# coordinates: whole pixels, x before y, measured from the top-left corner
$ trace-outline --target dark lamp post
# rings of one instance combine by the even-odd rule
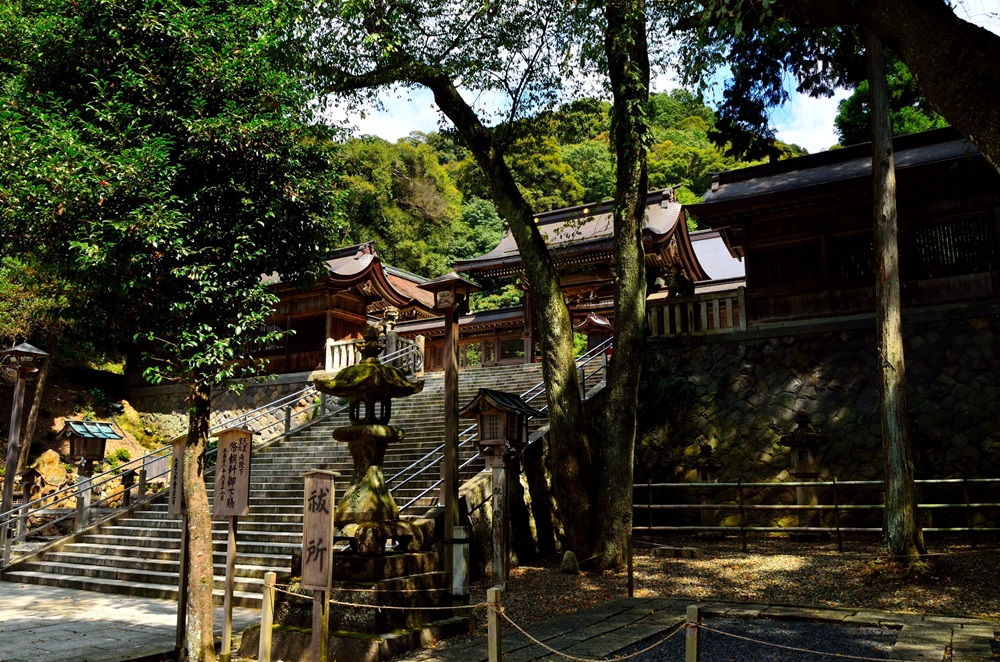
[[[420,289],[431,292],[435,295],[435,309],[444,314],[445,342],[443,361],[445,387],[444,392],[445,419],[444,452],[442,471],[442,500],[444,508],[444,537],[450,543],[445,546],[445,570],[452,578],[453,590],[456,582],[453,573],[454,545],[454,531],[459,521],[458,504],[458,377],[459,315],[468,310],[468,296],[482,288],[455,273],[451,272],[420,285]]]
[[[541,412],[532,408],[516,394],[496,390],[481,388],[476,397],[460,411],[459,417],[476,419],[478,428],[480,453],[486,458],[486,464],[492,471],[493,544],[492,579],[494,586],[506,586],[509,542],[507,532],[509,515],[507,502],[509,491],[507,468],[511,456],[520,453],[527,441],[527,421],[529,417],[541,416]]]
[[[21,422],[25,385],[27,375],[38,370],[38,366],[49,354],[29,344],[23,343],[9,349],[0,351],[0,360],[4,365],[5,370],[14,374],[15,384],[9,433],[3,494],[0,510],[0,518],[11,511],[13,504],[14,483],[17,472],[20,448]],[[5,534],[4,547],[4,559],[8,558],[10,539],[13,532],[11,527],[8,523],[3,530]],[[8,521],[13,518],[8,514],[4,520]]]

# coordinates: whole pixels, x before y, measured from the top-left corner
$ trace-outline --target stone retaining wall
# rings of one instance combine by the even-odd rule
[[[245,386],[239,393],[220,389],[213,394],[211,404],[211,424],[215,425],[267,404],[309,386],[308,373],[297,373],[266,380],[245,380]],[[186,434],[188,423],[185,399],[187,394],[187,387],[178,385],[131,389],[128,394],[128,400],[133,407],[140,412],[143,418],[159,428],[170,437]],[[283,413],[278,411],[250,424],[255,431],[267,428],[276,429],[283,424]],[[313,401],[302,400],[296,405],[296,413],[303,412],[313,406]]]
[[[694,481],[700,456],[699,437],[713,447],[711,459],[719,463],[720,482],[789,480],[789,452],[778,441],[795,426],[796,411],[807,411],[815,428],[827,437],[819,456],[823,477],[844,480],[879,480],[883,475],[875,327],[872,318],[854,318],[807,326],[766,329],[712,337],[652,341],[640,398],[644,435],[637,451],[637,480]],[[1000,356],[994,347],[1000,335],[1000,305],[947,307],[904,314],[909,409],[914,423],[912,434],[917,478],[1000,477]]]

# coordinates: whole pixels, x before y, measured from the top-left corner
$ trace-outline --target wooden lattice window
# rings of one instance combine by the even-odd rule
[[[873,238],[871,233],[855,235],[832,237],[827,240],[827,250],[830,279],[835,282],[851,282],[860,280],[869,283],[874,282],[874,257]]]
[[[798,288],[820,280],[822,276],[822,264],[818,242],[765,250],[754,253],[748,263],[752,265],[748,274],[753,289],[760,290],[783,288]]]
[[[951,220],[945,223],[917,227],[913,229],[913,256],[916,268],[922,271],[933,270],[950,267],[966,267],[973,270],[986,265],[997,257],[997,247],[990,219],[986,214]]]

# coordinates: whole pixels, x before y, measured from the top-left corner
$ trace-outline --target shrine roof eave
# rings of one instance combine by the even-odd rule
[[[712,190],[706,194],[704,202],[686,206],[687,211],[701,222],[715,229],[722,229],[745,221],[756,212],[784,208],[790,205],[819,204],[827,200],[843,202],[845,196],[870,198],[871,156],[870,142],[839,149],[721,173],[713,175]],[[946,128],[898,137],[893,140],[896,172],[927,168],[960,160],[983,159],[975,147],[953,129]]]
[[[524,316],[524,306],[517,306],[487,311],[483,311],[462,315],[459,320],[459,325],[463,332],[469,330],[492,327],[509,326],[523,324]],[[444,319],[441,315],[433,318],[401,322],[397,326],[397,330],[400,335],[409,336],[431,332],[444,332]]]

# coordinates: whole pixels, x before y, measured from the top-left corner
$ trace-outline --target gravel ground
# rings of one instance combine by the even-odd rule
[[[750,538],[747,553],[742,553],[740,539],[701,540],[689,537],[674,537],[653,542],[634,540],[635,597],[689,597],[693,601],[718,600],[785,605],[851,608],[916,613],[977,616],[1000,620],[1000,537],[978,537],[975,550],[967,540],[951,538],[928,542],[931,571],[919,580],[905,576],[880,551],[880,544],[873,538],[845,540],[843,553],[838,552],[836,542],[798,543],[780,538]],[[530,631],[530,624],[627,596],[627,573],[564,575],[555,562],[512,569],[504,605],[510,618]],[[656,545],[699,548],[705,553],[702,559],[659,558],[651,552]],[[472,603],[485,602],[486,581],[472,586]],[[485,633],[485,613],[481,613],[479,636]]]
[[[887,628],[766,619],[708,618],[703,625],[719,632],[702,631],[700,639],[699,661],[704,662],[825,662],[845,655],[888,660],[899,630]],[[671,662],[685,659],[685,641],[683,636],[675,636],[665,644],[632,658],[631,662]],[[788,648],[780,649],[726,636],[722,632],[766,642],[777,642]],[[627,654],[642,650],[656,643],[656,638],[638,644],[621,652]],[[825,652],[830,655],[803,653],[804,650]]]

